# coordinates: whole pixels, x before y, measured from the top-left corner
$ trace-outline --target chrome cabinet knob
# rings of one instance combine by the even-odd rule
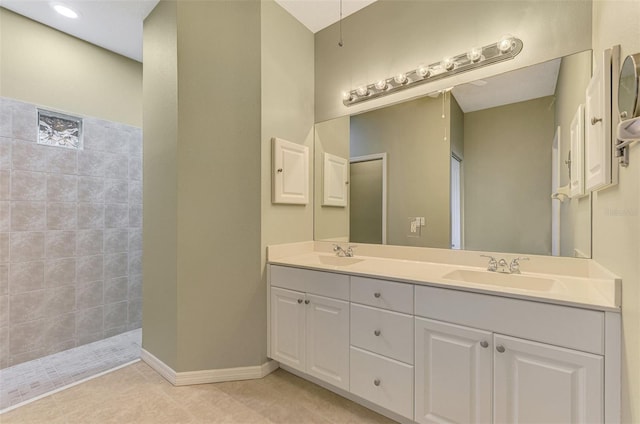
[[[378,379],[376,378],[373,383],[374,383],[375,386],[379,386],[381,383],[380,379]]]
[[[496,350],[500,353],[504,353],[506,349],[505,348],[503,345],[498,345],[496,348]]]
[[[379,298],[381,297],[381,293],[379,292],[375,292],[374,295],[375,298]]]
[[[300,305],[303,301],[303,299],[298,299],[297,301]]]
[[[487,348],[489,344],[488,343],[488,342],[484,340],[480,342],[480,346],[483,348]]]
[[[310,303],[310,299],[309,301],[308,299],[303,302],[308,305]]]
[[[375,336],[380,336],[381,332],[380,330],[375,330],[374,333]]]

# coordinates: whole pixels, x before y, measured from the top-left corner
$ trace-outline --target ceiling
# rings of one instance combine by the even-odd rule
[[[0,0],[0,6],[91,43],[138,61],[142,62],[142,43],[143,21],[160,0]],[[472,111],[554,94],[559,66],[559,61],[508,73],[484,80],[485,84],[466,84],[452,89],[464,112]],[[340,20],[340,0],[274,0],[314,33]],[[376,1],[377,0],[342,0],[343,17],[350,15]],[[69,19],[58,14],[52,7],[57,4],[62,4],[74,10],[81,16],[77,19]],[[491,90],[491,95],[487,97],[486,90]],[[527,85],[520,82],[527,81]]]
[[[482,80],[456,86],[451,90],[464,113],[495,107],[552,95],[555,93],[560,68],[561,58],[504,73]]]
[[[109,50],[138,61],[142,62],[142,22],[160,0],[0,0],[0,5],[19,14]],[[338,21],[340,17],[340,0],[274,0],[314,33]],[[377,0],[342,0],[343,16],[347,16],[372,3]],[[58,14],[52,7],[57,4],[61,4],[70,8],[79,14],[79,19],[69,19]]]
[[[315,33],[340,20],[340,0],[274,0],[311,31]],[[352,14],[376,1],[377,0],[342,0],[342,16],[345,17]]]

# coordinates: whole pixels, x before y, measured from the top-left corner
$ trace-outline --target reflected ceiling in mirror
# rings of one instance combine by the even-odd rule
[[[586,196],[565,201],[552,200],[551,195],[570,181],[568,168],[570,124],[584,98],[585,89],[591,77],[591,51],[584,51],[573,55],[455,87],[447,91],[352,116],[347,116],[316,124],[314,161],[315,169],[314,235],[316,240],[348,241],[355,243],[380,243],[384,237],[388,244],[425,247],[454,248],[511,253],[591,257],[591,198]],[[345,207],[322,206],[324,153],[351,160],[345,180],[350,193]],[[386,153],[386,167],[375,159]]]

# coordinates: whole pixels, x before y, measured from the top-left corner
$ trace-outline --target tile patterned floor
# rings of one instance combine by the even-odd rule
[[[126,424],[130,423],[145,424],[205,423],[210,424],[366,424],[392,424],[390,420],[331,392],[280,369],[262,379],[221,383],[174,387],[142,361],[135,363],[1,415],[0,420],[2,424],[32,423],[63,424]]]
[[[43,395],[47,393],[94,376],[100,373],[135,360],[140,357],[141,336],[141,328],[89,344],[0,370],[0,412]],[[0,422],[4,422],[3,416]]]

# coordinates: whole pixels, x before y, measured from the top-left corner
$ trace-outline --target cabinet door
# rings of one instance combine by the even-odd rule
[[[306,300],[310,303],[306,304],[306,349],[307,373],[340,388],[349,390],[349,302],[307,294]]]
[[[603,52],[603,59],[597,68],[586,90],[585,131],[585,182],[587,191],[594,191],[611,183],[611,72],[611,52]]]
[[[272,203],[297,204],[308,204],[309,180],[309,147],[277,138],[273,138],[273,161],[273,174]]]
[[[491,406],[492,380],[492,333],[421,318],[415,318],[416,343],[415,360],[415,420],[419,423],[490,423],[492,418]]]
[[[343,207],[347,205],[348,191],[348,160],[325,152],[324,155],[323,180],[323,197],[322,206],[338,206]]]
[[[272,287],[271,292],[271,358],[291,367],[304,372],[305,368],[305,318],[304,293]]]
[[[603,357],[582,352],[505,336],[495,335],[494,411],[495,423],[603,423]]]
[[[570,144],[571,148],[570,169],[570,193],[572,197],[578,197],[584,194],[584,106],[580,104],[570,124]]]

